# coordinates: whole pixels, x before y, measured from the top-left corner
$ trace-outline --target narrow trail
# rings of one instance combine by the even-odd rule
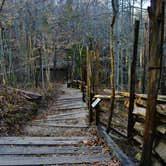
[[[24,130],[24,135],[17,137],[0,137],[0,165],[60,165],[64,165],[68,164],[73,165],[92,165],[98,163],[99,165],[104,164],[111,162],[111,157],[105,145],[101,139],[97,137],[96,130],[94,126],[88,126],[87,122],[88,116],[88,111],[85,103],[82,102],[82,96],[80,90],[70,88],[66,88],[66,85],[60,85],[59,89],[61,92],[47,111],[46,111],[42,117],[41,115],[27,125]]]

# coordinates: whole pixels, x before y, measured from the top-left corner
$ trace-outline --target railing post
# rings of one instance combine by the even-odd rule
[[[96,60],[95,67],[96,71],[95,69],[95,76],[94,89],[94,93],[95,95],[98,94],[99,90],[99,72],[100,60],[100,56],[98,43],[96,43],[95,56]],[[96,127],[99,123],[100,119],[100,107],[98,104],[95,109],[96,115],[95,113],[96,117],[95,116],[96,123]]]
[[[91,63],[91,52],[87,46],[87,54],[86,58],[87,70],[87,90],[86,88],[87,92],[87,102],[89,113],[89,123],[90,125],[93,120],[93,114],[91,106],[92,98],[92,91],[91,93],[92,87],[91,82],[92,78]]]

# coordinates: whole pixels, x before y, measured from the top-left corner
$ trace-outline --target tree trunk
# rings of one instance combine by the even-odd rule
[[[130,139],[132,136],[134,122],[133,121],[133,114],[134,104],[135,94],[135,90],[136,74],[136,70],[137,54],[138,45],[139,31],[139,22],[137,19],[135,22],[134,42],[133,54],[133,58],[131,67],[131,71],[130,76],[131,74],[130,90],[130,101],[128,115],[128,138]]]
[[[160,84],[161,72],[162,65],[163,47],[164,26],[164,1],[162,0],[152,0],[151,3],[151,7],[148,8],[150,21],[150,49],[149,70],[148,91],[147,109],[146,112],[145,128],[144,137],[143,149],[141,161],[141,166],[149,166],[151,165],[151,161],[152,149],[155,131],[156,125],[156,101]]]
[[[142,92],[144,95],[146,88],[146,83],[147,73],[146,75],[147,68],[148,52],[149,51],[148,48],[148,41],[149,43],[148,38],[148,32],[147,28],[148,30],[147,26],[148,28],[148,23],[145,23],[144,38],[144,45],[143,60],[143,69],[142,84]]]
[[[110,81],[111,87],[111,98],[109,111],[110,113],[108,121],[107,130],[108,133],[110,131],[110,127],[112,119],[114,107],[115,93],[115,60],[113,46],[113,40],[114,26],[116,18],[116,0],[112,0],[113,15],[111,24],[110,29],[110,53],[111,69]]]
[[[3,0],[0,7],[0,16],[2,11],[4,4],[5,6],[5,1],[7,0]]]

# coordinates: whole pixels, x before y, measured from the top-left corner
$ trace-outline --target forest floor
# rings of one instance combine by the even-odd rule
[[[29,100],[26,99],[24,95],[22,95],[17,91],[15,89],[11,89],[7,87],[0,87],[0,136],[8,136],[8,135],[12,136],[16,136],[22,134],[24,126],[29,122],[27,121],[31,121],[36,118],[36,116],[40,114],[42,110],[47,109],[49,106],[53,101],[56,94],[53,89],[55,89],[55,86],[51,86],[47,89],[35,88],[29,90],[33,92],[38,92],[42,95],[42,99],[40,102]]]

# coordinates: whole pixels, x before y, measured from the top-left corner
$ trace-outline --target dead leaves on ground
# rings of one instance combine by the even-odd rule
[[[34,115],[37,111],[37,104],[33,102],[26,100],[24,97],[17,93],[17,91],[6,88],[2,88],[4,89],[0,89],[0,135],[8,135],[9,133],[16,134],[20,133],[20,129],[22,124],[31,119],[32,115]]]

